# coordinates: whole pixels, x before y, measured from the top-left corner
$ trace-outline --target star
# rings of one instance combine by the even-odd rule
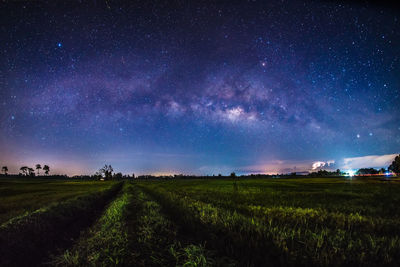
[[[387,13],[383,15],[371,8],[365,17],[362,10],[340,7],[347,12],[335,12],[336,7],[312,1],[306,5],[267,1],[262,4],[219,4],[207,5],[199,1],[189,6],[177,3],[174,7],[154,3],[154,8],[142,8],[126,3],[122,11],[116,3],[105,9],[100,8],[77,10],[74,4],[27,6],[24,12],[6,1],[9,19],[2,31],[12,33],[3,36],[0,52],[0,93],[0,140],[10,140],[5,149],[16,155],[27,149],[21,144],[31,144],[35,154],[29,161],[47,153],[58,155],[67,149],[71,159],[88,158],[94,154],[103,154],[99,158],[112,159],[115,151],[131,159],[133,151],[152,159],[148,153],[189,154],[171,159],[171,165],[184,172],[201,172],[203,166],[219,165],[233,170],[244,157],[243,165],[251,166],[268,158],[303,160],[358,155],[374,155],[398,147],[400,114],[398,104],[398,80],[400,47],[393,45],[400,41],[397,29],[398,16]],[[151,166],[145,172],[150,172],[162,166],[162,157],[147,163],[140,158],[138,165]],[[102,164],[88,160],[76,163],[92,170]],[[46,133],[46,140],[54,144],[46,148],[40,142],[40,132]],[[6,154],[0,153],[0,163],[11,161]],[[125,170],[136,167],[121,163]],[[217,155],[211,159],[200,155]]]

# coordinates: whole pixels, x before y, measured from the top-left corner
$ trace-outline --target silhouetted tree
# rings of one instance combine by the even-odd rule
[[[400,155],[396,156],[394,160],[390,166],[389,165],[388,170],[393,172],[397,174],[400,174]]]
[[[132,177],[132,179],[135,179],[135,174],[133,172]]]
[[[234,172],[233,172],[229,175],[232,177],[236,177],[236,173]]]
[[[104,167],[99,170],[101,174],[102,173],[103,174],[105,179],[111,179],[112,177],[112,175],[113,169],[111,165],[107,165],[107,163]]]
[[[36,164],[36,166],[35,166],[37,171],[38,177],[40,173],[40,169],[42,169],[42,168],[40,164]]]
[[[28,174],[28,169],[30,169],[26,166],[24,166],[19,169],[21,170],[23,174],[27,176]]]
[[[8,167],[7,166],[3,166],[2,168],[2,172],[3,171],[5,175],[7,175],[8,169]]]
[[[386,169],[385,168],[381,168],[379,171],[380,174],[385,174],[386,173]]]
[[[117,179],[122,179],[123,176],[121,172],[114,174],[114,178]]]
[[[50,167],[48,165],[44,165],[43,167],[43,171],[44,170],[46,175],[49,175]]]
[[[93,176],[93,178],[97,179],[101,179],[102,177],[102,173],[100,170],[96,172]]]
[[[28,172],[29,176],[33,176],[32,177],[36,174],[34,174],[34,169],[32,168],[28,168]]]

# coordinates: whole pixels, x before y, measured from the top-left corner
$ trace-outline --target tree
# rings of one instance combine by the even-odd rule
[[[388,170],[393,172],[397,174],[400,174],[400,155],[396,156],[394,160],[390,166],[389,165]]]
[[[104,164],[106,165],[98,171],[103,174],[105,179],[111,179],[112,177],[112,175],[113,169],[111,165]]]
[[[38,177],[40,173],[40,169],[42,169],[42,168],[40,164],[36,164],[36,166],[35,166],[37,171]]]
[[[233,172],[229,175],[232,177],[236,177],[236,173],[234,172]]]
[[[28,174],[28,169],[30,169],[26,166],[24,166],[19,169],[21,170],[23,174],[27,176]]]
[[[33,177],[35,175],[34,170],[33,168],[28,168],[28,172],[29,176]]]
[[[100,170],[96,172],[93,176],[93,178],[98,179],[96,180],[100,180],[102,177],[102,173]]]
[[[132,179],[135,179],[135,174],[133,172],[132,177]]]
[[[49,175],[50,167],[48,165],[44,165],[43,167],[43,171],[44,170],[46,175]]]
[[[115,174],[114,173],[114,178],[117,179],[122,179],[123,177],[122,173],[120,172]]]
[[[2,168],[2,172],[3,171],[5,175],[7,175],[8,169],[8,167],[7,166],[3,166]]]

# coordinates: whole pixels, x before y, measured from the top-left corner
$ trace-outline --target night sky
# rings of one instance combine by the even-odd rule
[[[345,5],[332,1],[292,1],[244,1],[240,4],[191,1],[133,2],[129,4],[97,1],[82,3],[69,1],[31,2],[1,2],[0,11],[0,165],[7,165],[12,173],[17,173],[21,165],[48,164],[53,174],[92,174],[106,163],[123,173],[146,174],[184,173],[188,174],[269,173],[342,168],[385,167],[400,150],[400,37],[399,10],[378,5],[353,3]]]

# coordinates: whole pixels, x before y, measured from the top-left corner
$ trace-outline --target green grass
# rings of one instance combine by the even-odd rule
[[[133,262],[137,266],[208,266],[219,265],[219,262],[215,259],[215,255],[204,247],[201,243],[196,242],[191,236],[186,236],[181,233],[178,225],[165,215],[160,204],[137,187],[133,187],[132,190],[133,199],[131,209],[130,223],[131,251],[135,252]]]
[[[211,257],[211,252],[207,251],[203,245],[185,244],[185,240],[178,236],[178,230],[176,225],[162,214],[160,205],[131,184],[125,183],[123,191],[115,200],[108,205],[103,214],[95,224],[84,233],[71,249],[67,249],[64,253],[55,257],[51,263],[57,266],[160,266],[212,266],[215,261]]]
[[[109,188],[114,182],[76,181],[55,180],[25,179],[21,178],[17,179],[4,179],[0,179],[0,224],[1,224],[14,217],[23,215],[48,205],[64,201],[69,199],[104,190]]]
[[[123,190],[117,198],[109,204],[102,215],[96,223],[84,233],[72,248],[67,250],[61,255],[55,257],[51,264],[58,266],[112,266],[124,264],[129,257],[128,242],[128,237],[126,223],[127,206],[131,201],[132,196],[128,193],[127,184],[125,184]]]
[[[37,265],[43,262],[50,254],[53,251],[70,245],[74,238],[78,237],[81,230],[91,225],[92,223],[105,206],[115,195],[119,190],[122,184],[114,183],[108,185],[108,188],[87,193],[84,195],[69,199],[63,202],[55,202],[32,212],[12,218],[0,226],[0,249],[2,256],[0,259],[0,266],[18,265],[17,266]],[[20,255],[23,251],[23,256]]]
[[[325,179],[224,180],[189,181],[179,180],[166,182],[140,183],[141,186],[167,208],[172,215],[184,225],[190,226],[188,231],[202,233],[210,247],[222,251],[238,261],[243,265],[259,265],[268,262],[275,264],[318,265],[393,265],[400,260],[400,238],[400,184],[381,182],[374,180],[350,180],[329,178]]]
[[[8,240],[13,245],[2,252],[3,258],[10,259],[9,255],[24,250],[39,253],[48,253],[45,246],[34,244],[31,240],[42,239],[54,242],[81,233],[79,238],[65,243],[50,264],[65,266],[267,266],[397,266],[400,261],[400,183],[395,179],[391,182],[384,182],[376,179],[310,178],[291,179],[222,179],[125,182],[122,191],[117,195],[108,190],[111,184],[97,182],[35,181],[20,181],[9,184],[2,180],[10,189],[5,197],[13,198],[17,191],[26,196],[41,195],[44,204],[36,206],[41,208],[10,219],[0,227],[0,240],[5,248]],[[65,188],[59,192],[68,200],[61,201],[57,194],[59,188]],[[76,224],[78,218],[83,218],[80,225]],[[75,198],[74,193],[82,196]]]

